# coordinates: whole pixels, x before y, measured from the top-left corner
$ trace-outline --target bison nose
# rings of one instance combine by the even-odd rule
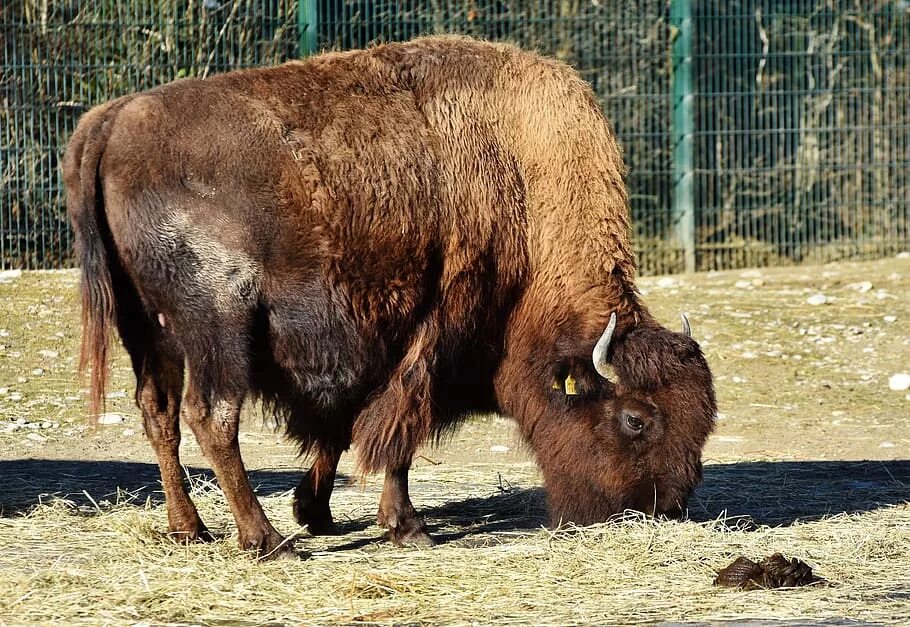
[[[658,516],[669,520],[679,520],[683,518],[686,505],[685,503],[676,502],[657,514]]]

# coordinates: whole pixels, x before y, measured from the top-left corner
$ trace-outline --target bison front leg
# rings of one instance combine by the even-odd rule
[[[409,497],[408,482],[409,465],[386,470],[385,479],[377,520],[379,525],[388,528],[384,538],[398,546],[431,546],[435,544],[427,529],[426,523],[417,513]]]
[[[241,456],[238,440],[239,421],[243,395],[219,393],[204,394],[195,384],[191,373],[189,387],[183,406],[184,418],[193,430],[202,449],[211,464],[231,510],[237,527],[240,547],[245,550],[253,550],[262,559],[293,555],[293,549],[273,527],[264,513],[250,485]]]
[[[306,526],[311,535],[339,535],[340,531],[333,520],[330,508],[330,499],[333,489],[338,465],[341,455],[341,450],[320,448],[317,456],[312,466],[303,478],[294,493],[293,510],[296,521],[302,526]]]

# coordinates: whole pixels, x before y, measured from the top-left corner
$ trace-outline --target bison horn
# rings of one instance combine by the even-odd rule
[[[680,314],[682,325],[682,332],[686,337],[691,337],[691,330],[689,322],[687,317],[684,312]]]
[[[594,347],[592,356],[595,369],[603,378],[609,378],[610,369],[607,359],[607,355],[612,336],[616,326],[617,317],[615,312],[611,314],[610,320],[604,332]]]

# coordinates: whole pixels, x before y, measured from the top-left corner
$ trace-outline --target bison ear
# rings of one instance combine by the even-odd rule
[[[577,380],[569,372],[564,378],[554,377],[553,381],[551,385],[551,389],[556,390],[563,391],[566,396],[575,396],[579,395],[579,388]]]
[[[551,376],[550,388],[559,396],[572,399],[578,399],[601,394],[605,385],[609,385],[609,382],[602,379],[581,359],[572,357],[565,359],[554,365]]]

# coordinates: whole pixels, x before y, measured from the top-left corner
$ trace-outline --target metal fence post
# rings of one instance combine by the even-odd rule
[[[693,144],[694,118],[694,101],[692,71],[692,21],[690,0],[671,0],[670,19],[672,29],[672,131],[674,187],[672,212],[676,238],[684,253],[685,272],[695,272],[696,266]]]
[[[298,0],[298,8],[297,16],[299,56],[304,57],[314,54],[317,50],[317,5],[316,0]]]

